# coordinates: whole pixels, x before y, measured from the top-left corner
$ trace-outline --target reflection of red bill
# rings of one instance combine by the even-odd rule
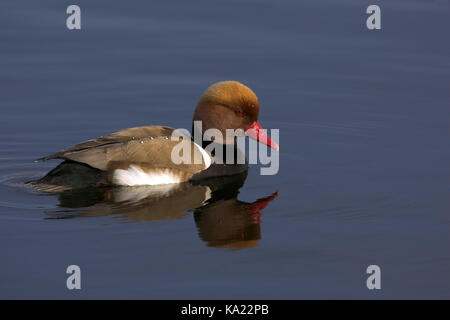
[[[272,200],[279,196],[280,192],[278,189],[273,195],[260,199],[249,205],[246,210],[251,213],[255,214],[259,213],[259,211],[263,210]]]
[[[245,132],[245,134],[254,139],[278,151],[279,151],[279,147],[275,142],[271,141],[271,140],[264,131],[262,127],[256,122],[254,122]]]

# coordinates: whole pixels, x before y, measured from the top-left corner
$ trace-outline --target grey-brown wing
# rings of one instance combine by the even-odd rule
[[[122,169],[126,169],[132,164],[137,164],[146,169],[159,168],[170,169],[192,175],[206,169],[210,163],[204,158],[201,150],[189,139],[185,139],[173,141],[168,137],[161,136],[159,137],[143,138],[124,142],[120,142],[82,150],[77,152],[73,152],[65,155],[64,158],[70,160],[87,164],[91,167],[106,171],[113,171],[118,168]],[[182,149],[181,155],[186,150],[190,152],[189,159],[183,163],[177,163],[177,159],[172,158],[172,152],[179,156]],[[200,162],[195,165],[195,156]]]
[[[102,151],[104,146],[136,140],[149,137],[170,137],[175,128],[160,126],[145,126],[143,127],[137,127],[126,129],[98,138],[89,140],[59,151],[39,159],[37,160],[44,161],[54,159],[68,159],[72,160],[72,155],[75,153],[92,149],[92,156],[97,153]],[[93,150],[97,148],[102,148],[98,150]]]

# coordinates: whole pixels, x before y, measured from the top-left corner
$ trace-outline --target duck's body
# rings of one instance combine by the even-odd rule
[[[215,163],[214,157],[204,149],[203,143],[198,144],[190,139],[173,139],[174,128],[163,126],[146,126],[126,129],[105,136],[80,143],[40,159],[41,160],[61,159],[65,161],[33,184],[41,191],[59,191],[87,186],[117,185],[126,186],[171,184],[225,175],[237,174],[247,169],[247,164],[235,164],[229,165]],[[201,121],[206,125],[201,133],[215,125],[222,132],[229,128],[247,130],[257,121],[259,106],[256,96],[251,90],[238,82],[228,81],[213,85],[202,95],[194,114],[194,120]],[[190,161],[179,163],[174,162],[172,155],[174,147],[190,149],[190,154],[186,155]],[[226,150],[230,148],[237,153],[237,147],[227,141],[219,144]],[[256,132],[256,139],[260,140],[260,132]],[[264,143],[270,145],[270,139]]]
[[[230,165],[215,163],[214,158],[195,142],[189,140],[185,142],[191,144],[193,152],[200,152],[202,164],[174,164],[170,156],[172,149],[180,141],[172,141],[170,138],[174,128],[158,126],[146,126],[126,129],[95,139],[86,141],[40,159],[44,161],[54,159],[66,160],[34,184],[39,191],[56,192],[93,186],[97,187],[112,185],[130,186],[147,185],[173,184],[189,181],[194,181],[221,176],[238,174],[247,170],[247,163]],[[240,151],[233,145],[227,148],[234,148],[234,155]],[[225,145],[225,154],[227,149]]]

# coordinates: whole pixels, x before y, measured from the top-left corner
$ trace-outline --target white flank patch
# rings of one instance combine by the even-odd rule
[[[204,149],[194,142],[194,144],[198,149],[201,153],[203,158],[203,160],[206,166],[205,169],[206,169],[211,165],[212,159],[211,157]]]
[[[182,182],[180,177],[177,176],[170,172],[169,170],[165,169],[154,170],[148,173],[144,171],[139,167],[134,165],[130,165],[128,169],[116,169],[113,174],[113,183],[117,185],[129,186],[150,185],[159,185],[179,183]]]

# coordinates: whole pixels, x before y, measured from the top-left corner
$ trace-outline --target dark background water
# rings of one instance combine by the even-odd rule
[[[73,1],[29,1],[7,0],[0,3],[0,298],[427,298],[450,298],[449,207],[449,8],[448,1],[267,1],[75,1],[82,9],[82,31],[68,31],[65,25],[66,9]],[[52,220],[54,212],[64,211],[57,196],[37,193],[24,186],[25,181],[41,176],[58,162],[32,163],[34,159],[78,142],[132,126],[158,124],[188,128],[196,101],[205,88],[218,80],[241,80],[255,91],[261,102],[260,123],[267,128],[280,128],[280,172],[274,176],[259,176],[259,167],[252,167],[237,199],[251,203],[280,189],[280,195],[262,211],[258,245],[240,250],[213,247],[201,239],[192,211],[173,220],[137,221],[120,214]],[[369,4],[381,5],[382,30],[370,31],[365,27],[366,9]],[[82,269],[82,290],[66,290],[66,266],[77,263]],[[382,290],[369,291],[366,287],[366,267],[372,264],[381,266]]]

